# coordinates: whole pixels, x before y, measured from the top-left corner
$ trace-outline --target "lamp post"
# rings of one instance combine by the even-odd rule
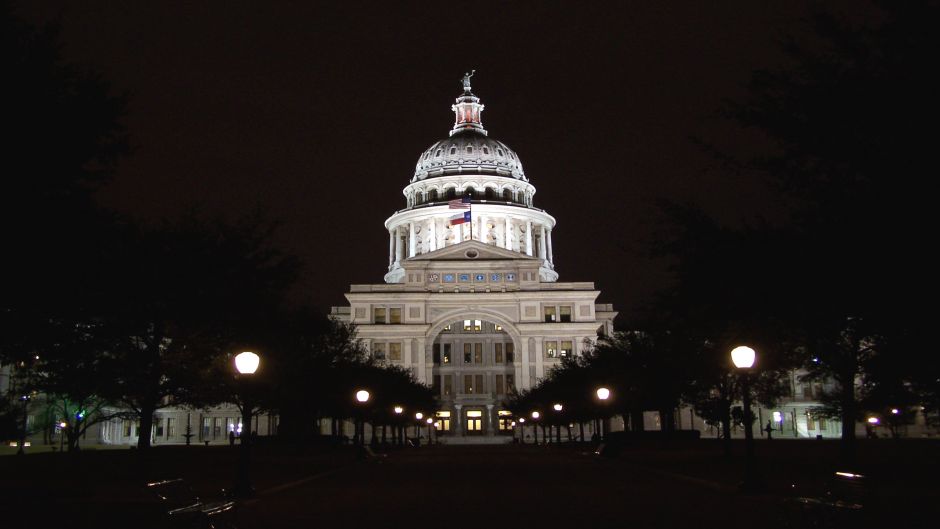
[[[415,427],[415,437],[419,443],[420,435],[420,430],[419,430],[421,422],[424,416],[422,412],[416,412],[415,415],[416,422]]]
[[[559,421],[556,425],[556,443],[559,444],[561,443],[561,427],[560,416]],[[553,406],[554,411],[560,415],[563,410],[563,405],[560,403],[555,403]],[[569,432],[570,434],[570,429]]]
[[[607,387],[601,386],[596,389],[595,394],[597,398],[600,402],[602,406],[607,403],[611,395],[611,391]],[[606,430],[609,428],[601,428],[604,424],[605,419],[602,416],[598,421],[599,426],[598,430],[601,430],[600,437],[602,440],[609,432]]]
[[[534,445],[538,445],[538,428],[537,421],[540,416],[540,412],[534,411],[530,414],[532,419],[533,423]]]
[[[359,409],[358,431],[359,445],[364,446],[364,411],[361,406],[364,406],[369,400],[371,396],[367,390],[361,389],[356,392],[355,397],[356,401],[361,405]]]
[[[741,488],[746,491],[753,491],[760,488],[759,480],[756,474],[756,469],[754,463],[754,444],[751,414],[751,404],[749,382],[750,370],[755,363],[756,353],[752,348],[745,346],[739,346],[731,351],[732,362],[741,373],[743,416],[745,435],[744,479]]]
[[[432,430],[433,420],[430,416],[426,420],[428,432],[428,445],[433,444],[432,435]]]
[[[234,492],[237,497],[247,497],[253,493],[250,476],[251,437],[253,417],[253,403],[251,399],[251,392],[246,390],[248,378],[256,372],[260,363],[260,357],[256,353],[247,351],[234,356],[235,367],[240,376],[238,386],[242,408],[243,421],[248,430],[242,432],[238,476]]]
[[[525,429],[524,431],[525,425],[525,420],[524,416],[519,418],[520,432],[520,444],[525,444],[524,437]]]
[[[393,410],[396,416],[396,431],[395,440],[396,444],[401,445],[403,440],[401,435],[403,427],[401,420],[401,416],[405,409],[401,406],[394,406]]]

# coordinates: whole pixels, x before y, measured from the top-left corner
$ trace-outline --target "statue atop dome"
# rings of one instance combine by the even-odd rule
[[[470,79],[474,74],[476,70],[471,70],[471,72],[467,73],[463,76],[462,81],[463,87],[465,94],[471,94],[471,88]]]

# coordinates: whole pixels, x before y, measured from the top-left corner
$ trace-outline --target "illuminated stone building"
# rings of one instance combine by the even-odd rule
[[[512,431],[501,404],[512,388],[530,388],[564,357],[577,354],[600,334],[610,334],[615,313],[611,305],[596,303],[600,293],[591,282],[558,282],[551,237],[556,218],[534,205],[535,186],[528,180],[518,155],[505,144],[490,137],[480,121],[484,106],[470,90],[469,73],[464,79],[464,90],[452,107],[456,120],[448,137],[434,143],[418,157],[413,177],[403,190],[405,206],[384,222],[389,235],[387,271],[384,284],[352,285],[346,296],[350,306],[333,308],[333,317],[357,325],[359,336],[375,358],[411,368],[420,381],[432,385],[440,400],[437,421],[438,434],[456,440],[479,436],[494,442]]]

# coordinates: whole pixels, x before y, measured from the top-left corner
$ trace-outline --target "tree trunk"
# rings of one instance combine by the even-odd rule
[[[675,431],[675,417],[674,408],[666,408],[659,411],[661,431],[666,432],[671,432]]]
[[[146,403],[141,407],[140,420],[140,425],[138,429],[138,439],[137,448],[140,450],[144,450],[150,448],[151,444],[151,432],[153,424],[153,420],[156,407],[155,403]]]
[[[644,419],[644,415],[642,410],[632,410],[630,413],[630,421],[631,431],[637,432],[641,432],[645,430]]]
[[[722,404],[722,412],[720,421],[722,430],[722,444],[725,457],[731,457],[732,453],[731,430],[731,422],[730,405]]]
[[[841,385],[841,397],[842,411],[841,416],[842,422],[840,446],[840,450],[843,463],[851,464],[855,462],[856,442],[855,427],[857,402],[856,404],[854,385],[854,373],[847,373]]]

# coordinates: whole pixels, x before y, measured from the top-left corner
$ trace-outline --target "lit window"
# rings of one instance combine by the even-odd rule
[[[379,324],[385,324],[386,309],[384,308],[374,308],[374,323]]]
[[[401,308],[389,308],[390,323],[395,324],[401,324]]]
[[[482,324],[481,320],[474,320],[474,323],[473,330],[479,332],[482,328]]]
[[[451,364],[451,344],[443,344],[442,363],[445,364]]]
[[[474,410],[469,410],[471,411],[467,411],[467,417],[473,417],[477,418],[482,417],[482,411]]]
[[[469,331],[472,329],[471,320],[464,320],[464,324],[463,325],[464,331]]]
[[[544,321],[549,323],[556,322],[556,311],[555,307],[544,307]]]
[[[572,308],[569,306],[560,306],[559,309],[559,318],[561,322],[571,322],[571,314]]]
[[[556,358],[558,355],[558,342],[554,341],[545,341],[544,344],[545,356],[548,358]]]
[[[472,344],[468,343],[464,343],[464,363],[472,363]]]
[[[569,357],[573,352],[573,341],[562,341],[561,346],[559,350],[559,357]]]
[[[495,327],[494,327],[496,331],[502,331],[503,329],[503,327],[501,325],[497,324],[495,324]]]
[[[443,328],[443,331],[451,331],[452,327],[450,323]]]

